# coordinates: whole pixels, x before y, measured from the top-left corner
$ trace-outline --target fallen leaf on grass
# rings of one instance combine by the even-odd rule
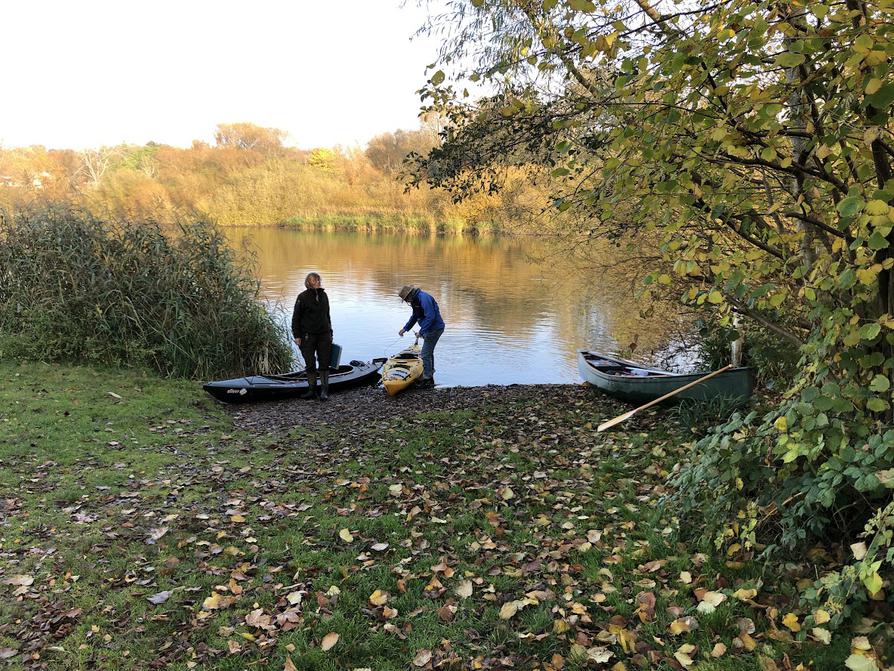
[[[643,623],[651,621],[654,617],[656,602],[656,596],[651,592],[640,592],[637,596],[638,607],[635,612]]]
[[[518,602],[514,601],[510,601],[503,604],[500,610],[499,615],[501,619],[507,620],[513,617],[518,611],[519,607]]]
[[[173,591],[163,591],[147,597],[148,601],[153,604],[158,605],[162,604],[168,600],[173,593]]]
[[[687,667],[691,666],[693,664],[693,660],[691,656],[696,650],[696,646],[689,644],[684,644],[674,653],[674,657],[682,666]]]
[[[671,634],[676,635],[697,630],[699,625],[697,619],[691,616],[685,616],[677,619],[670,623],[668,629]]]
[[[425,649],[418,651],[416,655],[413,660],[413,664],[418,667],[423,667],[431,661],[432,655],[431,650]]]
[[[160,539],[165,535],[166,535],[169,529],[165,527],[150,528],[149,539],[146,543],[153,544]]]
[[[353,537],[347,528],[344,528],[339,531],[339,537],[345,542],[351,542],[355,539]]]
[[[0,648],[0,659],[8,659],[17,655],[18,651],[11,648]]]
[[[875,660],[864,655],[855,653],[850,655],[845,661],[845,666],[852,671],[879,671],[879,668]]]
[[[471,580],[464,580],[459,583],[459,585],[455,588],[454,593],[461,598],[464,599],[471,597],[473,590],[473,584]]]
[[[385,604],[388,600],[389,596],[387,592],[383,592],[377,589],[370,595],[369,600],[370,603],[375,606],[380,606]]]
[[[733,644],[738,647],[740,647],[746,651],[749,652],[753,651],[757,645],[756,640],[747,633],[741,632],[738,637],[733,639]]]
[[[326,652],[336,645],[339,639],[339,633],[332,632],[325,635],[321,643],[321,649]]]
[[[608,662],[613,655],[611,651],[604,647],[600,646],[595,646],[590,648],[586,649],[586,657],[590,660],[598,664],[604,664]]]
[[[784,616],[782,621],[783,625],[793,632],[797,632],[801,630],[801,626],[798,621],[798,617],[796,614],[789,612]]]
[[[298,671],[297,668],[290,658],[290,656],[286,656],[285,661],[284,667],[283,671]]]
[[[779,671],[779,667],[773,659],[767,656],[763,655],[758,655],[758,661],[761,671]]]
[[[711,657],[718,658],[723,656],[727,651],[727,646],[721,642],[717,642],[710,653]]]
[[[697,611],[706,614],[713,613],[720,604],[727,599],[725,594],[718,592],[707,591],[704,594],[701,601],[697,607]]]
[[[381,552],[385,550],[389,547],[389,544],[385,542],[379,542],[381,543],[372,544],[371,549],[378,552]]]
[[[33,584],[34,580],[33,576],[29,575],[14,575],[2,581],[4,584],[18,586],[29,586]]]
[[[235,597],[227,597],[215,592],[205,599],[202,604],[202,608],[206,610],[215,610],[228,608],[230,606],[237,600]]]

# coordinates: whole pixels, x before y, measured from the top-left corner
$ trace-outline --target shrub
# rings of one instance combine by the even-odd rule
[[[258,301],[259,283],[238,263],[217,227],[204,221],[179,225],[167,232],[155,221],[104,221],[82,211],[53,207],[20,213],[3,221],[0,230],[0,332],[3,354],[46,360],[58,360],[149,367],[166,376],[207,378],[228,374],[276,370],[287,368],[292,358],[281,327],[275,323]]]

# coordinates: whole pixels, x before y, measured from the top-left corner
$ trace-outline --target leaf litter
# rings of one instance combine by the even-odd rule
[[[98,662],[114,660],[118,668],[143,668],[128,649],[153,639],[149,669],[179,664],[209,668],[230,655],[294,669],[303,655],[332,654],[340,666],[361,668],[375,662],[359,641],[383,636],[393,664],[418,668],[565,668],[570,664],[620,669],[656,666],[687,669],[703,660],[738,656],[743,668],[765,668],[755,650],[776,650],[782,669],[810,669],[811,647],[828,644],[823,615],[798,613],[796,598],[754,583],[679,542],[679,521],[660,507],[666,475],[688,447],[657,413],[647,413],[623,431],[596,435],[593,425],[619,408],[583,387],[438,389],[388,400],[377,389],[337,395],[327,405],[285,402],[229,410],[236,427],[222,433],[192,418],[148,426],[167,462],[104,489],[84,490],[69,521],[56,527],[55,537],[27,530],[27,552],[3,548],[1,581],[17,615],[0,621],[0,650],[5,657],[22,656],[32,668],[62,668],[59,650],[76,645]],[[85,482],[87,472],[122,471],[120,455],[111,466],[87,456],[77,474],[58,475],[48,460],[21,468],[27,502],[42,500],[53,482]],[[59,546],[75,543],[82,524],[97,526],[88,549],[97,562],[76,577],[51,561]],[[98,597],[89,618],[103,623],[93,635],[75,595],[86,585]],[[879,653],[875,640],[848,650],[856,665],[874,663]],[[142,598],[148,609],[131,614],[116,604]],[[6,514],[21,515],[21,499]],[[114,561],[123,547],[128,561]]]

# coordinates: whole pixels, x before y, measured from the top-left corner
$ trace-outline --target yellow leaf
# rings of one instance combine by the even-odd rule
[[[830,621],[831,617],[829,613],[822,609],[818,609],[814,614],[814,622],[817,624],[824,624]]]
[[[382,591],[377,589],[369,596],[369,601],[372,605],[379,606],[383,605],[387,602],[389,597],[388,593]]]
[[[748,633],[742,632],[738,637],[742,644],[743,649],[748,652],[755,650],[757,644],[753,637],[751,637]]]
[[[710,654],[712,658],[717,658],[721,657],[725,654],[727,650],[727,646],[721,642],[717,642],[714,646]]]
[[[778,430],[783,433],[787,432],[787,420],[785,416],[778,417],[774,423],[774,427]]]
[[[793,632],[797,632],[801,630],[801,625],[799,624],[797,615],[793,613],[789,612],[784,617],[782,621],[783,625],[785,626]]]
[[[499,615],[501,619],[507,620],[513,617],[517,613],[518,609],[518,603],[515,601],[511,601],[503,604],[500,610]]]
[[[208,610],[212,610],[220,608],[221,598],[219,594],[215,592],[210,596],[205,599],[202,604],[202,608]]]
[[[555,620],[553,628],[555,633],[560,635],[570,630],[570,625],[564,620]]]
[[[336,645],[339,639],[339,633],[332,632],[325,635],[321,643],[321,649],[326,652]]]
[[[294,664],[289,656],[286,656],[285,663],[283,671],[297,671],[297,668]]]
[[[339,537],[344,541],[349,543],[355,540],[347,528],[344,528],[339,531]]]
[[[754,598],[757,594],[757,590],[752,588],[748,589],[740,588],[732,595],[736,598],[740,600],[749,600]]]
[[[876,78],[872,78],[867,84],[864,91],[866,95],[871,95],[877,92],[881,87],[883,83],[881,79]]]

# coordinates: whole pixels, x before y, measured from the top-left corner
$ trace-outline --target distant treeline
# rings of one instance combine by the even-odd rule
[[[283,146],[284,131],[241,123],[218,125],[214,144],[196,141],[187,149],[152,143],[143,146],[123,145],[82,151],[46,149],[40,146],[0,150],[0,207],[10,213],[29,205],[49,203],[80,206],[103,218],[176,222],[194,214],[224,226],[291,224],[310,227],[431,232],[488,233],[529,228],[547,197],[525,170],[511,167],[503,177],[505,186],[498,194],[477,196],[456,205],[448,193],[423,187],[407,190],[401,175],[403,160],[410,152],[425,153],[439,141],[435,128],[381,134],[371,141],[366,150],[337,148],[299,149]]]

